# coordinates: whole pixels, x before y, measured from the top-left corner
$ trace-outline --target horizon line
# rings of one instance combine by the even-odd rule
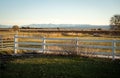
[[[33,25],[35,24],[35,25],[40,24],[49,24],[47,25],[52,24],[50,25],[54,24],[52,25],[59,25],[61,24],[70,25],[68,24],[73,25],[109,25],[107,24],[83,24],[75,23],[77,24],[68,23],[33,23]],[[9,25],[9,26],[14,25],[22,26],[27,25],[32,25],[32,24],[0,24],[0,25],[4,25],[8,26]]]

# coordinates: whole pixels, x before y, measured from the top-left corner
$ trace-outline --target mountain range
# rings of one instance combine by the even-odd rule
[[[104,29],[108,29],[111,27],[108,25],[96,25],[82,24],[30,24],[28,25],[22,25],[19,27],[25,27],[38,28],[75,28],[79,29],[77,28],[84,29],[98,29],[99,28]],[[12,28],[12,25],[0,25],[0,28]]]

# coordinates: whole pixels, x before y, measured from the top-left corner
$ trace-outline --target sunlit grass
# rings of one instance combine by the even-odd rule
[[[95,39],[117,39],[115,40],[120,39],[120,36],[112,36],[108,34],[100,37],[94,37],[93,34],[89,34],[75,33],[65,33],[68,35],[66,35],[62,33],[53,33],[45,32],[47,33],[35,32],[31,32],[27,31],[29,32],[18,32],[18,35],[24,36],[28,36],[41,37],[45,37],[49,38],[47,37],[51,38],[55,37],[53,38],[58,37],[56,38],[61,37],[59,38],[64,37],[68,37],[66,38],[70,37],[68,38],[78,37],[88,39],[92,39],[90,38]],[[0,31],[0,35],[4,35],[2,36],[7,37],[14,36],[16,33],[12,31]],[[100,35],[102,35],[101,33]]]

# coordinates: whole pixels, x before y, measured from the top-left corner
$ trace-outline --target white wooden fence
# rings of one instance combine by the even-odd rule
[[[111,49],[111,52],[96,52],[92,53],[92,51],[91,54],[98,55],[96,56],[102,55],[101,57],[105,56],[103,55],[107,56],[106,55],[111,57],[113,60],[117,58],[117,57],[120,58],[120,44],[117,43],[120,43],[120,40],[91,40],[87,39],[71,38],[45,38],[43,37],[39,38],[33,37],[23,36],[19,36],[15,35],[14,40],[14,53],[17,54],[17,52],[19,49],[26,50],[38,50],[38,51],[43,53],[52,51],[56,51],[53,47],[53,50],[50,50],[45,47],[48,46],[63,46],[61,47],[65,46],[66,47],[62,49],[66,49],[68,47],[72,48],[73,47],[75,48],[73,49],[72,50],[73,51],[74,49],[74,53],[75,52],[78,54],[83,54],[83,56],[86,52],[83,52],[82,52],[80,48],[82,47],[83,48],[92,48],[107,49]],[[33,39],[38,39],[42,41],[40,42],[36,42],[38,43],[34,42],[19,42],[18,40],[19,38],[26,39],[24,38]],[[100,43],[104,43],[106,42],[112,44],[107,46],[103,45],[88,45],[83,43],[82,45],[82,42],[90,42],[95,43],[93,42]],[[46,41],[51,41],[49,40],[55,41],[53,40],[65,41],[66,41],[66,42],[70,40],[73,41],[75,42],[73,43],[63,43],[65,42],[61,43],[52,43],[52,42],[50,43]],[[33,48],[29,47],[31,48],[26,47],[22,47],[18,46],[21,44],[24,45],[28,44],[26,45],[34,45],[43,46],[39,48]],[[69,52],[71,50],[71,49],[70,48]],[[89,52],[87,52],[87,53],[91,53]],[[67,50],[63,50],[66,51],[67,51]],[[62,50],[61,51],[62,53]],[[116,52],[117,51],[119,52]]]

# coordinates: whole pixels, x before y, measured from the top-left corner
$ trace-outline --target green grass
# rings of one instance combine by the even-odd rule
[[[111,61],[111,59],[105,59],[89,58],[74,56],[59,56],[41,55],[43,56],[35,57],[25,57],[17,58],[7,63],[6,67],[8,67],[3,71],[1,71],[0,78],[119,78],[120,76],[120,60]]]

